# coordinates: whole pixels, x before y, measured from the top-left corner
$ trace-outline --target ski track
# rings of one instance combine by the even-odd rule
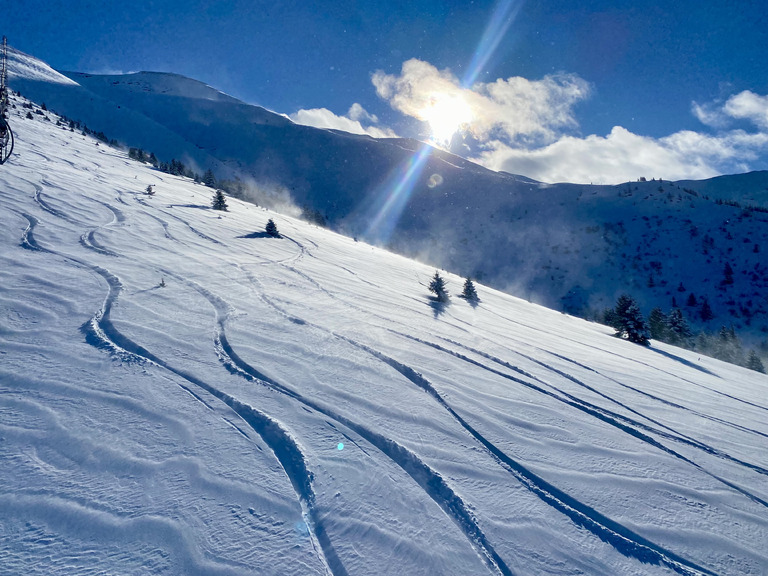
[[[634,558],[644,563],[663,564],[681,574],[694,574],[691,569],[707,574],[711,572],[657,545],[607,517],[555,487],[510,457],[485,437],[456,412],[428,380],[415,370],[374,349],[340,335],[339,337],[357,347],[364,350],[393,368],[402,375],[431,396],[473,437],[487,450],[501,466],[509,472],[524,486],[549,505],[567,516],[577,525],[585,528],[626,556]]]
[[[175,219],[185,225],[195,234],[199,237],[206,240],[218,245],[224,245],[223,243],[216,239],[212,237],[205,234],[194,227],[187,221],[180,217],[165,210],[157,210],[168,216]]]
[[[641,395],[671,407],[689,412],[699,417],[745,432],[768,438],[768,434],[716,417],[701,412],[696,410],[657,396],[624,383],[610,376],[605,375],[594,369],[565,356],[552,352],[546,352],[553,356],[591,372],[626,389],[631,390]],[[617,402],[611,399],[612,402]]]
[[[364,351],[393,368],[407,379],[433,397],[476,441],[480,443],[501,467],[509,472],[524,486],[547,504],[567,516],[577,525],[586,529],[624,555],[646,563],[665,565],[680,574],[688,576],[699,574],[715,575],[711,571],[683,558],[648,540],[560,490],[508,456],[480,433],[457,413],[427,379],[415,370],[366,345],[291,315],[260,292],[261,299],[295,324],[306,325],[330,334]],[[557,396],[538,387],[491,369],[498,374],[560,400]],[[291,269],[322,290],[326,292],[318,283],[298,270]],[[635,433],[640,437],[667,451],[663,446],[657,444],[652,438]],[[261,381],[265,376],[253,374]],[[256,280],[248,273],[250,280]],[[478,363],[481,368],[489,369]],[[425,344],[430,344],[413,338]]]
[[[513,576],[512,572],[490,543],[474,517],[462,499],[456,494],[440,474],[433,470],[415,454],[400,444],[338,413],[316,401],[307,398],[289,387],[278,382],[258,370],[240,358],[229,343],[226,335],[225,326],[231,307],[220,298],[197,284],[174,275],[179,281],[185,281],[207,299],[215,309],[217,317],[217,332],[214,338],[214,343],[218,356],[226,368],[231,372],[281,393],[315,411],[322,414],[355,433],[376,448],[409,475],[463,532],[479,556],[490,569],[504,576]]]
[[[635,363],[673,377],[695,386],[738,402],[766,411],[768,411],[768,407],[735,397],[724,392],[709,387],[686,378],[677,374],[673,374],[658,367],[641,361],[634,357],[630,357],[619,354],[615,352],[609,352],[604,349],[575,340],[560,336],[565,340],[605,353],[609,353],[630,363]],[[542,332],[539,328],[525,324],[502,315],[495,311],[487,310],[492,314],[501,319],[506,321],[535,331]],[[712,376],[720,378],[720,376],[711,371],[699,366],[695,366],[696,369]],[[692,367],[692,363],[685,361],[679,360],[687,366]],[[650,349],[660,353],[660,350]]]
[[[30,183],[34,186],[35,190],[34,198],[37,204],[45,211],[70,223],[78,225],[82,224],[68,215],[54,208],[43,199],[42,186],[32,183]]]
[[[535,358],[519,352],[514,353],[525,358],[599,396],[637,416],[646,420],[668,431],[667,433],[579,398],[545,381],[498,358],[470,347],[461,344],[452,340],[443,338],[446,342],[483,357],[536,381],[548,387],[572,401],[581,404],[589,409],[599,411],[610,417],[622,420],[629,424],[646,430],[738,464],[764,475],[768,475],[768,469],[740,460],[676,430],[637,411],[592,387],[573,376]],[[454,353],[435,344],[398,332],[390,331],[402,337],[414,340],[442,351],[455,355]],[[733,425],[738,429],[760,435],[766,435],[751,429]],[[670,405],[697,414],[697,412],[670,402],[664,402]],[[632,387],[626,386],[627,388],[637,392],[642,392]],[[646,395],[657,400],[664,401],[646,393]],[[711,419],[725,424],[729,424],[719,419]],[[459,355],[460,360],[472,361]],[[618,384],[623,385],[616,380],[610,379]]]
[[[333,576],[349,576],[335,551],[314,506],[315,497],[312,487],[312,473],[307,470],[304,456],[294,439],[277,421],[198,378],[170,365],[119,332],[108,318],[122,288],[120,279],[106,269],[41,246],[34,238],[33,230],[38,221],[27,214],[23,214],[29,223],[22,237],[21,245],[27,249],[49,253],[91,270],[101,276],[108,283],[108,293],[100,310],[81,327],[87,343],[98,349],[102,349],[126,362],[149,362],[173,373],[223,402],[253,429],[272,450],[290,481],[298,498],[316,551],[327,572]],[[187,387],[181,386],[199,400],[201,399]]]
[[[95,230],[82,234],[79,240],[84,247],[97,252],[103,255],[115,257],[119,256],[118,254],[102,246],[95,238]]]
[[[641,428],[672,440],[680,442],[724,459],[732,461],[759,473],[768,475],[768,470],[740,460],[697,441],[691,441],[676,432],[672,434],[654,429],[635,420],[582,400],[567,393],[552,385],[547,383],[524,371],[501,360],[481,352],[475,352],[507,368],[546,385],[557,393],[548,391],[538,386],[497,370],[436,344],[403,334],[400,335],[451,355],[473,365],[536,391],[596,418],[690,465],[741,494],[756,503],[768,508],[768,502],[737,485],[707,470],[700,465],[637,429]],[[563,397],[557,395],[562,393]]]

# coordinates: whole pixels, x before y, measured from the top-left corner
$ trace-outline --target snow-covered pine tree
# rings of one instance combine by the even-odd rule
[[[636,301],[631,296],[624,294],[617,299],[617,303],[612,315],[613,326],[616,330],[615,336],[627,339],[629,341],[643,345],[649,345],[649,338],[648,329],[639,307]]]
[[[273,220],[270,218],[267,223],[265,228],[265,232],[270,236],[275,237],[280,237],[280,234]]]
[[[472,278],[466,277],[462,292],[460,296],[465,299],[471,302],[476,302],[479,300],[474,284],[471,279]]]
[[[438,302],[447,302],[449,299],[449,295],[446,288],[445,282],[437,270],[435,273],[428,287],[430,291],[435,294]]]
[[[214,210],[227,211],[228,208],[224,194],[222,190],[219,189],[215,191],[212,203],[212,207]]]

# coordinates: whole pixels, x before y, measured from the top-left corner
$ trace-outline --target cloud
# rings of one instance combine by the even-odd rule
[[[368,112],[358,103],[353,103],[348,112],[346,116],[354,121],[363,122],[363,121],[374,124],[378,123],[378,117]]]
[[[750,169],[749,162],[757,159],[760,153],[768,152],[768,134],[760,133],[750,134],[739,129],[714,136],[692,131],[681,131],[660,139],[637,135],[618,125],[605,137],[594,135],[583,138],[564,136],[550,145],[532,150],[508,145],[497,140],[489,143],[488,149],[474,160],[490,168],[524,175],[547,182],[602,183],[618,183],[637,179],[642,176],[670,179],[703,179],[725,173],[744,172]]]
[[[432,138],[443,144],[450,142],[452,149],[491,169],[520,174],[546,182],[615,183],[634,180],[642,176],[670,179],[696,179],[750,170],[756,161],[764,161],[768,148],[768,97],[745,91],[730,97],[724,102],[692,103],[691,112],[709,129],[705,132],[685,130],[658,139],[637,134],[617,125],[606,136],[592,135],[580,138],[574,107],[590,96],[590,84],[575,74],[552,74],[538,80],[515,77],[465,86],[448,70],[440,70],[428,62],[412,59],[403,63],[400,74],[373,73],[372,82],[378,95],[394,109],[408,116],[430,123]],[[464,140],[454,147],[449,135],[441,134],[439,120],[459,116],[467,107],[470,112],[460,125]],[[747,121],[758,129],[754,133],[734,128],[735,123]],[[444,127],[452,134],[458,125],[446,120]],[[440,105],[449,110],[447,115],[440,115]]]
[[[494,137],[513,142],[542,144],[554,141],[564,129],[578,128],[573,112],[574,105],[589,96],[590,88],[588,82],[573,74],[559,74],[549,75],[540,80],[530,80],[520,77],[512,77],[489,83],[477,83],[470,87],[463,87],[458,78],[448,70],[439,70],[430,63],[416,59],[411,59],[403,63],[400,75],[393,75],[378,71],[373,74],[372,81],[380,98],[389,102],[390,106],[404,114],[423,121],[429,120],[436,101],[460,101],[470,110],[469,117],[462,128],[481,141]]]
[[[746,90],[728,98],[723,105],[717,101],[704,104],[692,103],[692,113],[705,125],[717,128],[724,128],[733,124],[733,120],[745,120],[750,122],[759,129],[768,131],[768,96],[762,96]]]
[[[346,116],[338,116],[326,108],[302,109],[288,116],[294,123],[325,129],[333,129],[361,135],[366,134],[375,138],[392,138],[397,137],[396,133],[389,128],[373,126],[363,127],[362,121],[369,124],[378,122],[377,117],[368,113],[359,103],[354,103],[348,112]]]
[[[747,90],[733,96],[728,99],[723,108],[723,112],[732,118],[749,120],[761,129],[768,129],[768,96],[761,96]]]

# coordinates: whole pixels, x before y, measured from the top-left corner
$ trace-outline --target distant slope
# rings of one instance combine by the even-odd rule
[[[612,305],[619,294],[629,292],[639,300],[646,314],[654,307],[681,306],[695,328],[713,330],[733,324],[753,346],[765,340],[768,333],[768,269],[763,255],[768,251],[766,212],[742,210],[749,205],[768,208],[768,172],[722,177],[700,182],[637,182],[617,186],[551,185],[508,174],[494,172],[445,152],[432,150],[421,166],[416,159],[424,145],[407,139],[379,139],[297,125],[281,115],[239,101],[200,82],[172,74],[148,73],[104,76],[78,73],[36,72],[47,68],[32,57],[14,53],[12,85],[29,97],[132,146],[141,147],[166,159],[178,158],[201,172],[210,167],[221,177],[239,176],[257,189],[286,197],[298,207],[307,206],[323,215],[332,229],[385,245],[401,253],[484,282],[539,303],[589,317]],[[698,316],[702,298],[709,300],[717,318],[703,323]],[[721,285],[726,262],[736,271],[734,284]],[[393,205],[403,210],[398,216],[382,210]],[[685,306],[693,292],[697,306]],[[369,230],[374,222],[385,232]]]
[[[426,574],[444,576],[575,575],[612,576],[738,576],[762,573],[768,562],[768,409],[766,376],[661,344],[646,349],[612,337],[610,329],[543,308],[479,284],[477,306],[454,296],[446,306],[431,300],[426,285],[433,268],[233,198],[226,213],[210,209],[211,189],[129,160],[127,154],[71,131],[51,113],[25,115],[25,103],[15,97],[11,115],[19,151],[0,170],[0,573],[57,576],[108,574],[324,576]],[[640,185],[636,190],[595,189],[604,199],[594,205],[665,207]],[[271,239],[262,231],[273,217],[283,237]],[[628,233],[645,229],[642,218],[624,225]],[[446,273],[449,289],[456,291],[463,278]]]

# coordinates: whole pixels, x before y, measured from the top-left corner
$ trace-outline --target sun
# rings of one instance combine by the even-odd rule
[[[428,105],[420,111],[420,118],[429,123],[433,140],[439,143],[445,144],[449,143],[454,134],[464,125],[468,124],[472,120],[473,116],[471,109],[464,99],[459,96],[444,94],[436,94],[431,97]]]

